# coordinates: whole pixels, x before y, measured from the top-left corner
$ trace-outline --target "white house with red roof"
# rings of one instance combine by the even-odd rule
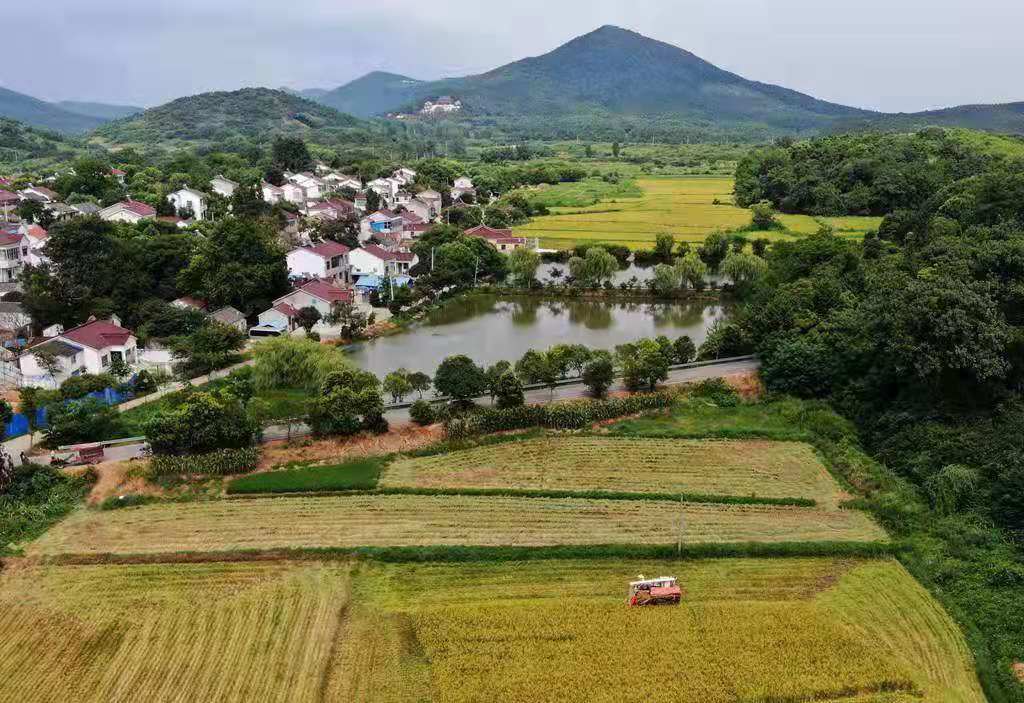
[[[319,244],[295,248],[287,253],[286,258],[290,276],[294,278],[333,280],[344,283],[348,283],[348,274],[349,264],[348,259],[349,247],[331,240],[327,240]]]
[[[418,257],[414,253],[403,251],[391,251],[374,244],[368,244],[349,252],[349,261],[352,278],[368,275],[375,275],[383,278],[389,275],[408,275],[409,270],[418,262]]]
[[[259,323],[257,332],[262,331],[273,334],[283,334],[295,330],[298,311],[305,307],[312,307],[318,310],[323,317],[331,314],[336,304],[345,302],[352,303],[356,302],[352,289],[345,289],[323,280],[312,280],[296,288],[292,291],[274,301],[271,308],[259,314]]]
[[[127,175],[125,171],[117,168],[111,168],[110,172],[112,177],[116,179],[121,186],[125,184],[126,175]]]
[[[357,213],[354,203],[338,198],[334,198],[320,202],[314,203],[306,208],[306,216],[314,219],[323,220],[339,220]]]
[[[525,247],[529,246],[529,239],[515,236],[511,229],[496,229],[481,225],[464,231],[467,236],[483,238],[498,250],[503,252]]]
[[[135,223],[156,217],[156,209],[146,203],[129,199],[110,206],[99,211],[98,215],[102,220],[109,221]]]
[[[30,347],[19,358],[19,365],[23,379],[23,385],[53,388],[58,386],[70,377],[85,374],[98,374],[107,372],[115,361],[119,360],[131,366],[137,363],[137,339],[131,331],[120,326],[116,317],[109,320],[93,320]],[[45,350],[55,358],[57,367],[53,374],[40,363],[40,352]]]
[[[16,284],[29,258],[30,248],[27,237],[17,228],[10,229],[6,228],[0,228],[0,284],[7,284],[3,290],[11,290],[12,284]]]
[[[18,231],[24,235],[28,243],[28,253],[24,260],[26,264],[36,265],[36,266],[49,261],[45,255],[44,250],[49,238],[48,231],[39,225],[26,223],[22,223]]]

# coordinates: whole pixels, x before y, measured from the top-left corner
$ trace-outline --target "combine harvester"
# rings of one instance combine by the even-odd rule
[[[681,601],[681,590],[675,577],[661,577],[654,579],[645,579],[641,573],[638,581],[629,582],[629,595],[626,602],[630,607],[654,605],[678,605]]]

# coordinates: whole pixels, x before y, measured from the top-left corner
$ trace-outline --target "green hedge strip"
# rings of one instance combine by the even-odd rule
[[[151,462],[151,469],[155,475],[201,474],[218,476],[247,473],[255,469],[259,462],[260,455],[257,446],[238,449],[223,449],[203,454],[191,455],[155,455]]]

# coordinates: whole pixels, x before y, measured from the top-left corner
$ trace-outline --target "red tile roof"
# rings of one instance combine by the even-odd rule
[[[121,176],[126,175],[126,172],[120,169],[116,168],[111,168],[111,174],[115,176]]]
[[[45,239],[48,235],[48,231],[39,225],[32,224],[27,227],[26,235],[35,239],[40,240]]]
[[[18,195],[4,190],[0,190],[0,203],[11,203],[18,202],[20,199]]]
[[[402,219],[406,222],[407,225],[416,225],[421,224],[425,221],[421,217],[412,212],[406,211],[401,214]]]
[[[275,304],[272,309],[280,312],[285,315],[290,319],[297,316],[298,312],[294,307],[287,303],[282,303]]]
[[[326,258],[332,258],[332,257],[346,254],[350,251],[349,247],[332,240],[326,240],[323,242],[314,246],[304,248],[313,253]]]
[[[22,240],[22,235],[16,231],[13,232],[0,230],[0,245],[5,247],[19,244]]]
[[[119,203],[124,209],[144,217],[150,217],[155,216],[156,212],[155,208],[145,203],[129,199],[120,203]]]
[[[351,290],[343,289],[321,280],[312,280],[297,289],[329,303],[340,302],[351,302],[354,298]]]
[[[124,345],[132,335],[130,331],[109,321],[92,321],[80,326],[67,330],[60,336],[82,345],[98,350],[111,346]]]
[[[367,244],[362,247],[364,251],[369,253],[384,261],[394,261],[411,263],[414,257],[413,253],[389,251],[375,244]]]
[[[522,237],[516,237],[511,229],[497,229],[481,225],[464,231],[467,236],[479,237],[493,243],[514,244],[522,244],[526,242],[526,238]]]

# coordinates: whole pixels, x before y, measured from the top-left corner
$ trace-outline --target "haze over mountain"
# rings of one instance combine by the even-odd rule
[[[102,124],[105,120],[96,116],[82,114],[68,110],[58,105],[40,100],[30,96],[0,87],[0,116],[19,121],[33,127],[43,128],[70,134],[86,132]]]
[[[106,140],[118,143],[150,143],[179,140],[190,141],[223,141],[237,135],[256,137],[277,133],[303,133],[313,129],[330,129],[354,127],[360,123],[356,118],[290,93],[266,88],[246,88],[236,91],[207,93],[181,98],[131,117],[110,123],[97,130],[96,134]]]
[[[112,120],[119,119],[143,112],[145,108],[136,106],[111,104],[95,102],[75,101],[60,101],[53,104],[68,111],[105,120]]]

